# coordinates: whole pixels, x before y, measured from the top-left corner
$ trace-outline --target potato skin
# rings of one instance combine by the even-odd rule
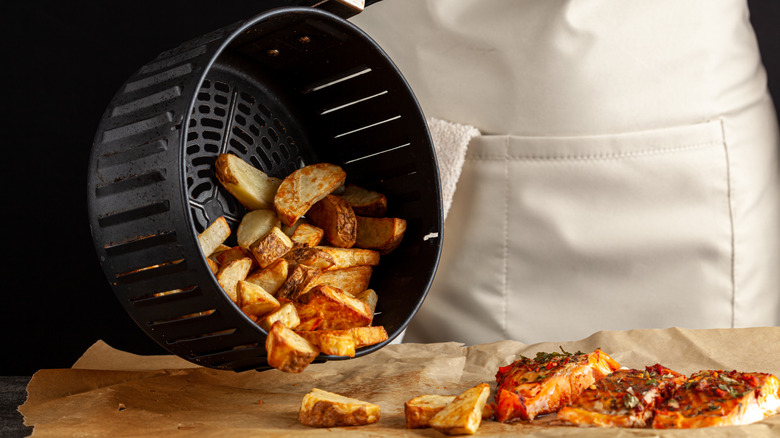
[[[312,224],[324,230],[324,238],[334,246],[341,248],[351,248],[355,244],[357,237],[357,218],[351,206],[346,200],[334,195],[328,195],[312,206],[306,216]]]

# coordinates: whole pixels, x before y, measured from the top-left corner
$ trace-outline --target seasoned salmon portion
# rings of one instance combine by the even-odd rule
[[[597,381],[582,392],[570,406],[563,407],[557,414],[557,418],[567,423],[582,426],[617,427],[647,427],[652,421],[654,408],[664,400],[678,387],[686,381],[686,376],[658,364],[642,369],[620,369]]]
[[[538,353],[535,358],[522,357],[511,364],[499,368],[496,377],[497,385],[493,410],[496,421],[507,422],[518,420],[533,420],[536,416],[555,412],[567,405],[587,387],[620,367],[618,363],[599,348],[588,354],[579,351],[575,353]]]
[[[746,373],[735,371],[704,370],[693,374],[656,410],[652,424],[653,428],[693,428],[749,424],[761,420],[777,411],[780,407],[780,382],[775,375],[764,373]]]

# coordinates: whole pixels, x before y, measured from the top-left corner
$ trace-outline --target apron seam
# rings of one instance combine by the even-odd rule
[[[469,160],[481,160],[485,161],[496,160],[523,161],[601,161],[630,158],[638,158],[663,154],[680,152],[705,148],[719,144],[719,141],[709,141],[696,143],[669,148],[657,148],[634,151],[598,154],[549,156],[539,155],[512,155],[508,153],[508,149],[504,155],[484,154],[475,153],[466,155]],[[507,139],[504,143],[508,143]]]
[[[510,171],[509,148],[509,138],[507,137],[504,142],[505,149],[504,154],[505,159],[504,164],[504,220],[503,239],[504,243],[503,250],[503,303],[502,326],[505,334],[505,338],[509,339],[508,317],[509,297],[509,281],[508,277],[509,249],[510,191]]]
[[[724,150],[726,165],[727,204],[728,208],[730,232],[730,276],[732,297],[731,298],[731,328],[736,327],[736,297],[737,293],[736,282],[736,249],[735,230],[734,207],[731,167],[728,143],[726,137],[724,120],[722,118],[719,120],[721,129],[722,143]]]

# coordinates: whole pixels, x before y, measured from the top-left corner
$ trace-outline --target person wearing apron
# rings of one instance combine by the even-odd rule
[[[385,50],[408,81],[430,122],[437,152],[446,156],[463,144],[462,160],[447,160],[443,185],[456,186],[451,200],[445,189],[446,216],[441,263],[429,294],[405,333],[404,342],[456,341],[471,344],[511,339],[527,343],[581,339],[597,331],[671,327],[714,328],[780,325],[780,172],[778,126],[745,0],[383,0],[351,19]],[[437,122],[472,134],[440,136]]]

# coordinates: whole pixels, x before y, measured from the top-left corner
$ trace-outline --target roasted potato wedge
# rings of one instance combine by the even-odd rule
[[[278,259],[284,256],[287,252],[293,248],[293,244],[289,237],[282,232],[279,227],[273,227],[268,233],[250,245],[249,249],[260,267],[265,268]]]
[[[236,237],[238,245],[242,248],[247,249],[256,241],[270,232],[275,227],[280,227],[281,223],[274,211],[265,209],[257,209],[246,213],[242,218],[236,230]]]
[[[371,249],[353,248],[340,248],[325,246],[318,246],[317,248],[328,253],[334,261],[334,264],[327,269],[341,269],[356,266],[375,266],[379,264],[380,258],[379,252]]]
[[[237,292],[239,300],[239,305],[242,311],[248,315],[260,317],[281,307],[280,302],[271,294],[258,285],[243,280],[238,282],[237,288]]]
[[[332,195],[327,195],[311,207],[306,214],[307,219],[314,225],[324,230],[324,237],[331,245],[342,248],[351,248],[355,243],[357,235],[356,225],[357,223],[355,214],[348,202],[338,196]]]
[[[355,295],[356,298],[363,302],[367,304],[373,313],[375,313],[379,298],[377,293],[372,289],[367,289]]]
[[[238,303],[239,301],[237,293],[238,282],[246,278],[254,261],[250,258],[246,257],[240,259],[234,260],[228,264],[221,266],[216,275],[217,280],[222,288],[232,301]]]
[[[356,348],[359,348],[377,344],[386,341],[389,337],[386,329],[382,326],[366,326],[364,327],[354,327],[350,329],[356,341]]]
[[[273,295],[276,296],[279,289],[286,280],[288,276],[288,263],[283,257],[275,261],[265,268],[250,273],[246,279],[247,282],[254,283]]]
[[[282,181],[277,178],[271,177],[234,154],[225,153],[218,156],[215,163],[216,177],[225,189],[229,192],[243,205],[249,210],[264,209],[273,209],[275,194]]]
[[[300,318],[296,306],[292,303],[286,302],[277,309],[264,315],[264,316],[257,321],[258,325],[267,331],[270,331],[275,322],[280,322],[290,329],[296,328],[300,323]]]
[[[291,233],[291,240],[297,244],[303,245],[309,247],[313,247],[320,244],[324,237],[324,230],[308,223],[302,223]]]
[[[350,357],[354,357],[357,343],[353,333],[349,330],[322,330],[304,331],[296,330],[297,333],[309,341],[313,345],[319,349],[321,353],[332,355]]]
[[[229,248],[223,251],[220,251],[213,257],[220,266],[226,265],[235,260],[243,258],[248,258],[253,259],[251,253],[238,246],[236,247]]]
[[[455,399],[436,414],[429,421],[430,426],[436,430],[445,434],[452,435],[474,434],[477,430],[482,420],[482,412],[487,401],[490,391],[488,383],[482,383],[469,389],[458,395]]]
[[[274,368],[287,373],[300,373],[319,355],[319,351],[305,339],[300,336],[280,321],[276,321],[272,325],[269,331],[265,344],[268,364]]]
[[[359,248],[373,249],[378,251],[382,254],[386,254],[396,249],[402,240],[406,230],[406,222],[404,219],[387,217],[379,218],[357,216],[357,233],[355,246]]]
[[[277,291],[277,298],[294,301],[309,288],[310,282],[319,275],[320,270],[304,265],[295,265],[291,270],[287,278]]]
[[[342,186],[346,178],[346,174],[339,166],[328,163],[317,163],[300,168],[289,175],[282,181],[277,190],[274,199],[274,205],[278,215],[283,224],[291,226],[317,202],[329,194],[338,187]]]
[[[373,314],[368,305],[352,296],[340,290],[328,285],[319,285],[302,295],[298,300],[304,309],[311,309],[322,312],[324,317],[319,329],[346,329],[371,325]],[[309,311],[304,310],[303,314]]]
[[[305,395],[300,406],[298,419],[301,424],[312,427],[332,427],[365,425],[375,423],[380,420],[380,409],[379,405],[367,402],[314,388],[311,392]]]
[[[213,221],[203,232],[198,235],[199,244],[204,255],[208,257],[211,255],[227,240],[231,233],[231,229],[224,216],[221,216]]]
[[[381,217],[385,216],[387,209],[387,200],[384,194],[369,190],[353,184],[346,184],[344,190],[339,195],[351,205],[356,215],[371,217]]]
[[[284,257],[290,265],[304,265],[313,268],[323,270],[328,269],[335,264],[334,258],[328,251],[318,248],[304,246],[291,249]]]
[[[421,395],[408,400],[404,405],[404,410],[407,428],[412,429],[429,427],[429,420],[456,398],[456,396],[440,395]]]
[[[374,269],[370,266],[354,266],[347,268],[322,271],[314,278],[307,285],[303,292],[310,288],[323,284],[329,285],[339,289],[351,295],[355,295],[360,293],[367,289]]]

